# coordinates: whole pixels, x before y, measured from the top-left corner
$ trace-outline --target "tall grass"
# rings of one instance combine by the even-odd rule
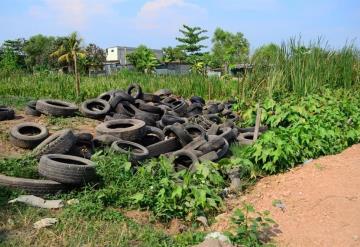
[[[107,90],[118,88],[125,88],[131,83],[135,82],[141,84],[145,92],[153,92],[161,88],[169,88],[176,94],[186,97],[198,95],[208,99],[223,99],[235,96],[244,99],[253,99],[265,96],[277,97],[292,93],[300,95],[306,95],[314,92],[318,93],[327,88],[345,88],[349,89],[358,88],[360,84],[360,52],[354,45],[346,45],[339,50],[332,49],[320,39],[307,45],[303,44],[300,39],[291,39],[287,42],[284,42],[270,60],[271,62],[261,64],[255,63],[253,70],[248,72],[241,78],[229,80],[223,80],[219,78],[209,78],[194,74],[183,76],[171,75],[167,76],[159,75],[145,75],[134,72],[123,71],[109,77],[82,77],[80,98],[77,100],[74,88],[74,79],[72,75],[46,74],[42,73],[30,75],[22,73],[12,73],[0,74],[0,96],[11,95],[25,97],[42,98],[46,97],[80,101],[86,98],[92,98]]]
[[[282,93],[286,92],[295,93],[299,95],[307,95],[307,94],[321,91],[326,88],[346,88],[359,87],[360,83],[360,54],[358,49],[352,44],[348,44],[337,50],[329,48],[328,44],[321,39],[306,45],[299,40],[295,38],[281,44],[280,49],[273,56],[270,60],[272,64],[266,64],[254,69],[253,73],[249,74],[248,80],[256,85],[250,85],[247,90],[250,91],[257,87],[257,91],[266,91],[271,96],[275,93]]]
[[[199,95],[207,99],[222,99],[237,95],[237,81],[224,82],[218,78],[208,78],[198,75],[176,76],[145,75],[134,72],[126,71],[122,71],[111,76],[93,77],[82,77],[81,82],[81,91],[80,100],[95,97],[101,93],[113,89],[126,89],[129,84],[135,82],[141,85],[144,92],[154,92],[161,88],[170,88],[174,93],[187,97],[194,95]],[[6,77],[0,78],[0,95],[12,95],[24,97],[43,98],[43,97],[67,99],[68,100],[76,100],[76,95],[74,89],[74,77],[70,75],[45,74],[23,75],[14,74]]]

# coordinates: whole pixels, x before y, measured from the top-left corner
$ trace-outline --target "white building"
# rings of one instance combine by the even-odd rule
[[[109,63],[120,64],[118,65],[124,66],[129,65],[129,63],[127,59],[127,55],[134,51],[137,48],[120,46],[114,46],[116,47],[111,47],[106,49],[106,62]],[[159,60],[163,57],[163,52],[162,50],[152,49],[156,56]]]

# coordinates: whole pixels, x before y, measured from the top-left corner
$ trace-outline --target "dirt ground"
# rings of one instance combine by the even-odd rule
[[[263,178],[243,196],[226,200],[227,212],[216,217],[216,222],[206,230],[219,231],[224,231],[230,228],[229,220],[235,209],[241,207],[243,202],[251,202],[258,211],[270,210],[272,217],[278,224],[278,228],[281,232],[273,238],[278,246],[360,246],[360,144],[351,147],[337,155],[323,157],[298,167],[286,173]],[[93,133],[98,121],[79,117],[63,119],[50,119],[44,116],[38,117],[26,116],[21,112],[17,112],[17,118],[13,120],[0,122],[0,157],[9,156],[18,156],[29,152],[12,146],[8,140],[9,129],[16,124],[28,121],[40,123],[48,127],[50,133],[69,127],[81,132],[89,132]],[[175,220],[165,227],[170,234],[178,233],[183,226],[180,221]],[[128,213],[128,218],[149,220],[149,216],[145,217],[137,211]],[[283,209],[273,206],[274,200],[280,200],[286,209]]]
[[[95,127],[101,122],[92,119],[80,117],[80,116],[68,118],[50,118],[43,115],[39,117],[32,116],[26,115],[21,111],[16,111],[16,116],[14,120],[0,121],[0,157],[15,157],[23,155],[30,152],[29,150],[25,150],[14,146],[9,142],[9,133],[11,128],[16,125],[21,123],[28,122],[33,122],[41,124],[47,127],[50,134],[62,129],[67,128],[71,128],[77,132],[87,132],[95,134]]]
[[[243,201],[253,203],[258,211],[270,210],[272,217],[278,224],[281,232],[274,239],[278,246],[360,246],[360,144],[351,147],[339,154],[320,158],[298,167],[286,173],[267,177],[258,182],[250,192],[239,198],[227,201],[227,207],[229,211],[216,217],[217,221],[212,227],[213,230],[222,231],[229,227],[229,219],[234,209],[241,207]],[[273,200],[280,200],[286,206],[284,210],[273,205]]]

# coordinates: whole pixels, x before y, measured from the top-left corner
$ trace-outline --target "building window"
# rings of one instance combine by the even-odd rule
[[[114,52],[113,48],[112,50],[111,48],[111,52]]]

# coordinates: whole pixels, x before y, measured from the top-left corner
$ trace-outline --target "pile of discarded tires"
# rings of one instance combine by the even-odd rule
[[[240,128],[235,124],[241,119],[232,109],[234,101],[220,102],[206,102],[200,97],[194,96],[187,100],[173,95],[170,89],[162,89],[152,94],[142,92],[142,88],[136,84],[131,84],[127,90],[113,90],[103,93],[96,98],[87,100],[81,104],[79,108],[73,104],[58,100],[41,100],[29,102],[26,107],[26,114],[37,116],[43,114],[47,115],[68,117],[73,116],[79,111],[86,117],[104,121],[96,127],[96,137],[89,133],[75,133],[70,129],[59,131],[49,136],[48,130],[44,126],[34,123],[24,123],[14,126],[10,131],[10,141],[16,146],[23,148],[33,149],[33,154],[40,160],[38,168],[39,174],[50,180],[35,180],[44,183],[52,183],[53,190],[49,190],[49,184],[45,185],[41,184],[38,191],[35,187],[35,194],[43,194],[44,188],[48,188],[45,192],[54,192],[71,186],[84,184],[96,178],[95,165],[89,160],[96,148],[109,147],[115,152],[129,155],[130,161],[137,165],[141,165],[141,161],[164,154],[172,159],[175,171],[186,169],[194,172],[198,163],[204,161],[216,161],[229,154],[229,144],[236,142],[242,145],[250,145],[253,141],[254,127],[246,128]],[[34,192],[34,187],[30,188],[25,181],[20,188]],[[0,185],[4,185],[4,177],[0,177]],[[266,127],[260,127],[259,134],[266,130]],[[12,183],[7,181],[8,185]]]

